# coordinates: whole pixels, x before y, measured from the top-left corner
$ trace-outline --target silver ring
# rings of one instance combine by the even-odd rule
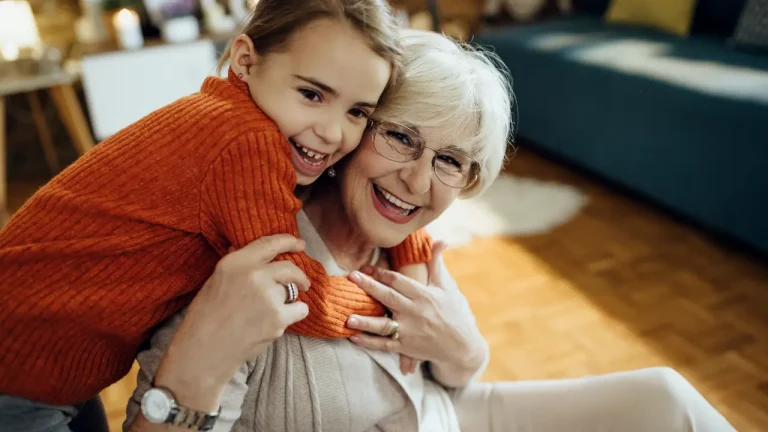
[[[390,322],[388,334],[389,337],[395,340],[399,339],[399,335],[398,331],[400,327],[399,321],[392,319],[391,318]]]
[[[298,289],[295,283],[289,283],[283,286],[286,288],[286,299],[285,303],[287,304],[294,303],[298,298]]]

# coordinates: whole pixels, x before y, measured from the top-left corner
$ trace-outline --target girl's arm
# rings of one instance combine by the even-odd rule
[[[222,254],[231,246],[237,249],[261,237],[281,233],[288,233],[298,238],[299,232],[296,218],[302,203],[294,194],[296,183],[295,171],[290,159],[290,145],[279,132],[249,133],[237,135],[222,151],[209,167],[201,188],[200,215],[200,230],[209,242]],[[309,317],[289,327],[288,331],[299,335],[326,338],[345,338],[360,332],[347,328],[346,321],[350,315],[379,316],[385,313],[384,307],[345,277],[329,277],[320,263],[302,252],[279,255],[275,260],[286,260],[295,264],[306,274],[311,284],[310,291],[300,294],[299,299],[309,305]]]
[[[405,267],[410,265],[421,264],[425,265],[430,262],[432,258],[433,242],[431,236],[427,233],[426,229],[420,229],[406,238],[402,243],[388,250],[388,251],[393,270],[400,271]]]

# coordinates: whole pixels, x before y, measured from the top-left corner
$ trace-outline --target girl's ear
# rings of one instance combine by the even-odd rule
[[[230,67],[237,76],[243,79],[251,74],[251,67],[256,64],[257,56],[253,42],[250,37],[244,34],[242,34],[233,40],[230,49]]]

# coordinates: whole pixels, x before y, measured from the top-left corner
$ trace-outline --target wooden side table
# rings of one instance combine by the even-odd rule
[[[9,80],[0,80],[0,228],[4,225],[11,216],[8,208],[7,179],[6,108],[5,102],[6,96],[19,93],[26,93],[46,159],[47,164],[54,172],[58,171],[58,163],[51,138],[37,96],[36,92],[40,90],[47,90],[51,97],[74,145],[79,154],[83,155],[94,146],[94,141],[73,86],[78,76],[64,71],[54,73],[37,75]]]

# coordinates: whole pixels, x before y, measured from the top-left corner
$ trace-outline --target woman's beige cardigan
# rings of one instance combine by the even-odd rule
[[[324,431],[331,432],[381,431],[404,432],[418,430],[448,432],[459,430],[457,416],[447,390],[429,378],[428,364],[416,373],[405,376],[399,371],[399,355],[363,349],[347,340],[317,339],[286,334],[273,343],[263,355],[241,367],[226,388],[222,403],[222,411],[213,431]],[[174,317],[154,334],[149,349],[140,353],[137,358],[141,368],[136,389],[128,405],[124,431],[139,412],[141,396],[149,388],[160,359],[184,313]],[[340,275],[346,274],[334,261],[324,243],[304,213],[300,211],[298,219],[301,236],[307,243],[306,252],[324,265],[329,274]],[[448,288],[463,300],[467,313],[471,314],[468,304],[455,285]]]

